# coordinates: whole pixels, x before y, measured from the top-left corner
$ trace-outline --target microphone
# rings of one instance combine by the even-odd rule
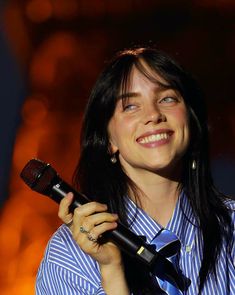
[[[69,209],[72,213],[75,208],[89,202],[90,202],[89,198],[83,194],[77,191],[64,181],[60,177],[51,165],[38,159],[31,159],[25,166],[21,172],[20,175],[24,182],[33,190],[41,194],[48,196],[59,204],[61,200],[69,191],[73,193],[74,197]],[[182,285],[183,283],[181,278],[176,271],[173,266],[162,254],[157,252],[154,245],[150,245],[146,243],[146,237],[137,235],[122,224],[119,221],[117,226],[114,230],[106,232],[103,236],[114,243],[122,250],[129,255],[137,259],[154,272],[154,267],[156,263],[167,273],[170,278],[178,281],[178,285]]]

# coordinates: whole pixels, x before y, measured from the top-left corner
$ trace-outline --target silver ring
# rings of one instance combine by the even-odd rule
[[[93,242],[97,242],[97,239],[93,237],[89,232],[87,235],[88,240]]]
[[[73,219],[72,219],[67,223],[64,224],[68,227],[70,227],[73,223]]]
[[[82,233],[89,234],[89,230],[88,232],[83,226],[80,226],[80,232]]]

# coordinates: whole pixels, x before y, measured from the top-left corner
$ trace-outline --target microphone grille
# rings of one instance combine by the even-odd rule
[[[52,188],[55,177],[57,177],[57,173],[50,165],[50,164],[44,162],[38,159],[31,159],[25,166],[22,170],[20,174],[20,176],[27,185],[32,189],[42,194],[46,195],[50,195],[51,189]]]

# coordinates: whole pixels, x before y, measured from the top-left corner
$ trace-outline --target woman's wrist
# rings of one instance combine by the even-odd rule
[[[128,295],[130,294],[128,286],[126,280],[124,272],[124,268],[123,264],[117,264],[113,265],[104,265],[100,266],[101,277],[102,281],[102,286],[105,291],[107,295],[120,295],[120,294],[124,295]]]

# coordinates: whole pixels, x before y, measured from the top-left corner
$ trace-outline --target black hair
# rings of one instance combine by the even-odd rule
[[[224,202],[225,196],[216,190],[211,176],[208,152],[208,130],[206,110],[203,96],[197,84],[191,75],[166,54],[154,48],[135,48],[120,52],[106,67],[96,82],[87,105],[81,137],[81,149],[80,159],[75,174],[75,183],[84,193],[94,200],[108,204],[110,211],[118,214],[121,222],[127,225],[127,217],[123,198],[128,195],[130,188],[135,192],[138,200],[138,188],[124,172],[119,161],[115,165],[110,162],[110,146],[107,126],[114,113],[117,99],[121,89],[125,89],[133,66],[150,79],[153,79],[148,69],[152,70],[165,80],[169,85],[180,93],[184,100],[188,113],[190,133],[190,142],[186,153],[183,157],[183,171],[178,187],[185,192],[189,200],[198,222],[197,226],[199,227],[203,238],[203,258],[199,276],[199,291],[201,291],[208,275],[211,271],[216,276],[216,270],[215,266],[224,240],[229,244],[229,238],[232,232],[231,218]],[[148,285],[148,276],[139,281],[135,278],[128,276],[130,286],[134,289],[134,279],[138,289]],[[131,267],[127,257],[126,269]],[[192,169],[193,160],[196,165],[196,169]],[[147,291],[140,294],[152,294]],[[147,67],[143,67],[143,60]]]

